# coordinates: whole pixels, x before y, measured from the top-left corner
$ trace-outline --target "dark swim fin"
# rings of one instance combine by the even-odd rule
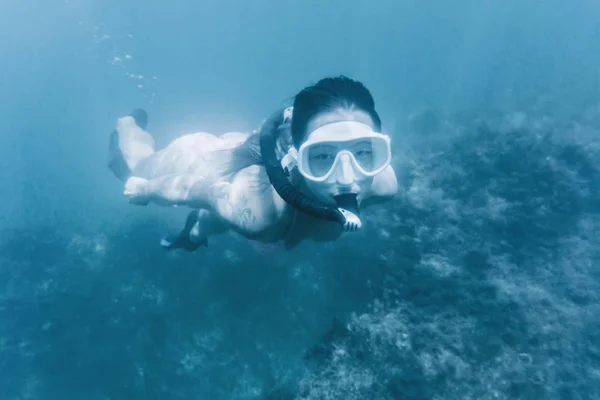
[[[192,252],[196,250],[201,247],[208,247],[208,241],[206,238],[198,242],[194,242],[189,239],[188,235],[181,234],[179,235],[170,235],[160,240],[160,245],[166,250],[170,250],[181,249]]]
[[[142,109],[134,109],[130,114],[129,116],[133,117],[134,120],[137,125],[143,130],[145,130],[147,126],[148,122],[148,116],[146,111]]]
[[[190,233],[195,224],[198,222],[198,210],[192,210],[188,215],[184,229],[177,235],[170,235],[162,239],[160,243],[162,247],[166,249],[166,250],[183,249],[191,252],[196,250],[201,247],[208,247],[208,242],[207,237],[198,242],[195,242],[190,239]]]

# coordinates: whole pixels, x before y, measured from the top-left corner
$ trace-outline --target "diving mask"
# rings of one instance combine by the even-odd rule
[[[295,148],[290,149],[289,155],[293,160],[302,176],[313,182],[326,182],[336,170],[344,156],[349,159],[358,177],[372,177],[383,171],[391,163],[391,146],[389,136],[374,132],[368,125],[354,121],[342,121],[324,125],[318,128],[311,133],[308,140],[301,145],[296,153]],[[287,163],[291,162],[288,157]]]

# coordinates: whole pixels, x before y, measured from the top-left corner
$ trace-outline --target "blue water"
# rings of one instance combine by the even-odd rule
[[[0,399],[129,399],[600,399],[600,15],[596,1],[309,1],[225,0],[182,1],[3,0],[0,15]],[[373,93],[385,127],[393,132],[394,162],[402,190],[388,206],[366,213],[366,228],[333,244],[306,244],[289,253],[257,249],[235,234],[214,238],[208,248],[195,253],[165,253],[157,243],[162,235],[180,227],[186,211],[128,205],[121,186],[106,167],[108,136],[118,118],[137,106],[149,110],[149,129],[160,147],[181,134],[202,130],[216,132],[251,129],[305,86],[325,76],[342,74],[361,80]]]

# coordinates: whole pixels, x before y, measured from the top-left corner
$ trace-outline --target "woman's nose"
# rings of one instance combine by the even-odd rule
[[[340,162],[339,166],[337,170],[336,180],[337,184],[344,186],[348,186],[353,184],[355,180],[355,176],[349,154],[342,154],[340,158]]]

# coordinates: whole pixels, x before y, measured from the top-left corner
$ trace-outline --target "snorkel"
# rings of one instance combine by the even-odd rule
[[[332,206],[313,200],[296,189],[291,183],[287,177],[275,150],[280,132],[279,127],[284,121],[284,112],[278,111],[265,121],[260,129],[259,140],[261,153],[269,180],[280,197],[287,203],[299,211],[316,218],[339,223],[345,231],[355,231],[361,228],[362,223],[359,217],[359,210],[356,193],[345,193],[335,196],[337,207]]]

